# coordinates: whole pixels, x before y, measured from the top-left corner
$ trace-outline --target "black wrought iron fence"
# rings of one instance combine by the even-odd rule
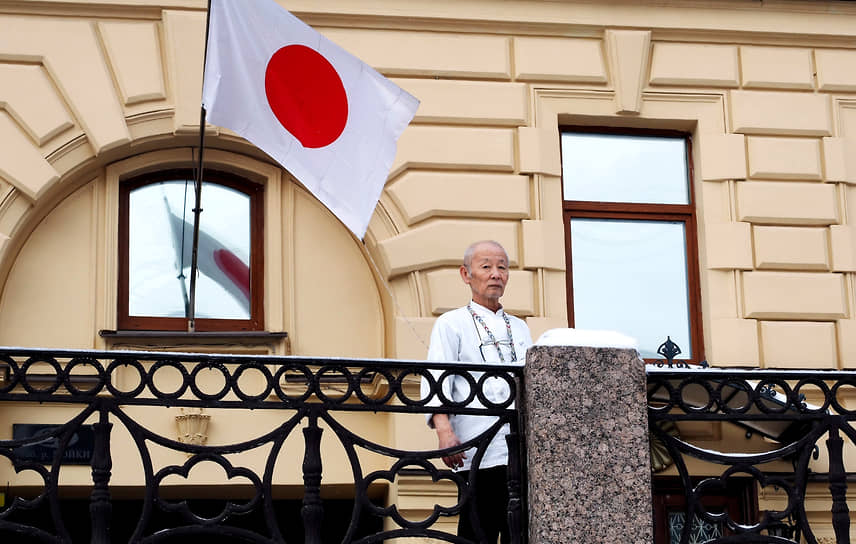
[[[856,438],[853,422],[856,417],[856,373],[839,371],[807,371],[657,368],[649,364],[648,374],[649,424],[653,444],[675,467],[680,482],[679,491],[685,499],[677,532],[672,533],[672,542],[691,543],[759,542],[784,543],[850,542],[850,519],[846,489],[852,478],[844,464],[845,436],[851,450]],[[747,453],[747,444],[720,442],[714,446],[701,446],[694,440],[682,438],[675,425],[691,422],[725,422],[739,425],[746,430],[746,436],[757,435],[764,437],[763,447]],[[780,498],[775,508],[762,504],[746,519],[736,519],[728,509],[712,507],[709,498],[725,491],[733,480],[747,480],[753,489],[777,490]],[[818,514],[807,511],[807,491],[810,486],[826,486],[831,507],[827,520],[809,519]],[[707,462],[706,477],[698,477],[690,465]],[[818,525],[835,535],[816,535]],[[718,528],[704,534],[703,526]]]
[[[400,537],[424,537],[462,543],[467,541],[437,527],[437,521],[469,508],[477,520],[474,504],[475,469],[467,481],[438,462],[442,456],[476,447],[472,465],[476,468],[487,446],[503,425],[509,424],[509,519],[515,543],[524,541],[524,507],[520,489],[525,489],[518,416],[514,403],[522,383],[522,365],[449,364],[408,361],[207,355],[135,352],[73,351],[0,348],[0,406],[24,402],[38,411],[40,404],[62,404],[77,409],[67,422],[0,441],[0,455],[16,473],[27,473],[40,482],[30,496],[9,498],[0,510],[0,534],[5,541],[64,543],[75,541],[62,512],[62,476],[73,459],[73,442],[86,430],[91,429],[91,492],[89,496],[90,540],[95,543],[116,542],[111,521],[115,499],[111,496],[112,447],[117,425],[128,432],[143,471],[139,478],[146,488],[129,542],[150,543],[205,537],[208,541],[321,543],[325,525],[321,439],[324,430],[333,433],[345,452],[353,479],[353,503],[347,528],[340,542],[372,543]],[[369,428],[350,428],[340,420],[348,412],[474,414],[496,418],[488,430],[456,448],[414,452],[381,444],[365,437]],[[146,420],[129,413],[133,406],[283,411],[283,423],[252,438],[228,444],[204,445],[180,441],[155,431]],[[249,482],[250,492],[239,500],[228,499],[218,512],[197,513],[190,502],[164,492],[163,483],[172,476],[186,476],[192,468],[204,462],[220,466],[227,479],[239,477]],[[369,492],[374,483],[390,483],[403,474],[422,476],[428,481],[449,480],[458,491],[455,505],[433,507],[425,519],[414,521],[405,518],[394,503],[387,505]],[[302,463],[302,535],[283,525],[274,504],[275,466],[286,455],[290,464]],[[470,386],[470,398],[456,404],[444,397],[438,384],[452,376],[461,376]],[[508,383],[508,397],[500,403],[491,402],[482,391],[492,378]],[[268,448],[261,470],[237,464],[238,453]],[[155,447],[185,453],[184,462],[156,466],[153,455]],[[386,468],[366,473],[362,459],[367,451],[384,459]],[[300,428],[304,446],[300,455],[284,450],[284,442]],[[262,521],[250,528],[235,521],[252,514]],[[379,520],[368,533],[359,526],[367,517]],[[430,395],[420,396],[418,383],[424,379],[430,384]]]
[[[509,518],[515,543],[526,541],[525,468],[516,401],[523,387],[521,365],[448,364],[406,361],[50,350],[0,348],[0,414],[9,406],[40,410],[39,405],[66,405],[67,421],[48,426],[31,422],[16,426],[15,437],[0,441],[0,468],[9,467],[8,479],[26,473],[28,493],[8,493],[0,511],[0,537],[3,541],[63,543],[81,541],[66,525],[63,473],[81,462],[89,466],[90,486],[86,510],[87,540],[99,543],[122,541],[148,543],[204,538],[210,542],[322,542],[330,517],[330,502],[322,499],[324,472],[321,439],[332,435],[344,451],[353,488],[342,533],[334,541],[368,543],[412,536],[462,543],[467,541],[440,527],[442,519],[474,507],[475,470],[467,481],[437,461],[450,453],[476,447],[475,466],[502,425],[509,424]],[[849,542],[850,520],[846,489],[853,476],[845,467],[845,438],[856,444],[856,372],[784,371],[692,368],[649,365],[647,374],[651,447],[674,465],[684,506],[672,542],[693,543],[759,542],[824,544],[830,536],[819,539],[806,506],[809,487],[825,485],[831,505],[827,527],[838,543]],[[359,412],[397,414],[465,413],[495,417],[495,422],[487,431],[455,449],[412,451],[371,440],[371,428],[348,426],[347,415]],[[216,410],[276,410],[282,422],[246,439],[209,445],[176,440],[136,413],[141,407]],[[221,468],[226,481],[238,477],[249,483],[240,498],[225,498],[217,509],[200,512],[165,482],[207,462]],[[112,467],[117,428],[123,429],[141,468],[137,480],[145,487],[131,528],[122,527],[129,536],[118,540]],[[399,477],[422,478],[425,482],[447,480],[454,488],[454,504],[430,507],[420,520],[411,520],[389,499],[373,491],[387,488]],[[727,509],[711,506],[710,497],[730,488],[733,480],[748,481],[752,490],[776,488],[781,498],[777,509],[763,503],[747,517],[737,518]],[[712,447],[681,436],[676,427],[691,422],[733,423],[766,440],[760,448],[720,441]],[[299,525],[284,519],[275,501],[276,465],[284,461],[301,468]],[[458,375],[470,386],[470,398],[456,404],[445,398],[438,383]],[[482,390],[492,378],[508,383],[508,396],[502,403],[491,403]],[[260,467],[240,464],[240,454],[267,448]],[[157,448],[184,453],[165,463],[152,452]],[[290,436],[303,434],[300,451],[284,447]],[[424,378],[431,393],[423,398],[418,387]],[[82,451],[80,442],[90,441],[90,452]],[[705,535],[701,526],[719,528]]]

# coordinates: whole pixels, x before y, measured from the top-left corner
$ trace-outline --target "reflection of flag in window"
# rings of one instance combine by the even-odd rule
[[[248,265],[232,251],[200,227],[198,242],[198,251],[197,258],[198,270],[214,281],[237,301],[249,316],[250,310],[250,271]],[[168,213],[173,240],[176,253],[176,268],[183,272],[183,268],[190,265],[192,257],[193,225],[173,213],[171,209],[167,209]],[[182,232],[184,238],[182,246]]]

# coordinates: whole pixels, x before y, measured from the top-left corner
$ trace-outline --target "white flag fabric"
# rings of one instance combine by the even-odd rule
[[[271,0],[212,0],[202,102],[210,123],[230,129],[260,148],[287,169],[358,237],[362,239],[389,173],[396,151],[396,142],[415,114],[420,102],[373,69],[326,38]]]

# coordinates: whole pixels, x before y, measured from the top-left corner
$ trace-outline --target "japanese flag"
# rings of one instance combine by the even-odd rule
[[[270,0],[211,0],[210,22],[202,101],[210,123],[231,129],[260,148],[287,169],[358,237],[362,239],[387,178],[395,153],[397,140],[415,114],[419,101]]]

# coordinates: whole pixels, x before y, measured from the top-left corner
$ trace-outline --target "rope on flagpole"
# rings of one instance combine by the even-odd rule
[[[173,224],[171,208],[163,182],[160,186],[168,221],[170,225],[170,229],[173,235],[173,246],[176,252],[176,266],[178,274],[176,278],[179,282],[183,297],[185,311],[185,315],[188,315],[190,305],[187,286],[185,283],[184,266],[184,258],[185,230],[186,220],[183,210],[182,219],[182,225],[180,235],[180,241],[177,248],[176,243],[175,228]],[[186,192],[187,180],[185,180],[185,192],[183,207],[186,211]]]
[[[188,332],[195,332],[195,315],[196,283],[198,271],[198,253],[200,220],[200,216],[202,211],[201,202],[202,177],[203,167],[204,131],[206,119],[206,111],[202,106],[200,118],[200,134],[199,155],[194,184],[195,186],[195,204],[193,209],[194,215],[192,249],[190,279],[190,298],[188,316]]]
[[[406,323],[413,334],[425,348],[426,352],[429,348],[429,346],[418,332],[411,321],[406,316],[390,286],[365,243],[365,241],[361,240],[366,254],[376,274],[380,279],[387,293],[390,297],[396,310],[396,315],[400,316]]]
[[[188,325],[188,332],[195,332],[195,317],[196,283],[198,271],[198,250],[201,207],[201,197],[203,170],[204,139],[206,120],[206,112],[205,108],[201,103],[200,107],[199,150],[198,164],[195,174],[195,204],[193,210],[194,216],[190,284],[190,292],[189,309],[187,313]],[[211,0],[208,0],[203,61],[203,88],[205,66],[207,62],[207,50],[211,13]]]

